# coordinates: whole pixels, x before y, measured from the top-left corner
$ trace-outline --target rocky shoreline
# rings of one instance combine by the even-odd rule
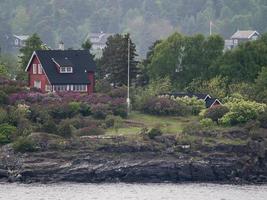
[[[36,152],[26,153],[15,153],[9,144],[2,147],[0,153],[0,181],[9,182],[36,183],[76,182],[87,183],[114,182],[126,182],[130,183],[137,182],[141,183],[168,182],[178,183],[185,182],[208,182],[240,184],[245,183],[267,183],[267,160],[266,141],[261,139],[257,140],[252,140],[245,145],[219,145],[210,147],[201,145],[192,147],[189,145],[178,145],[172,143],[172,138],[162,137],[155,141],[143,143],[131,142],[105,142],[96,140],[84,142],[79,141],[69,143],[68,148],[53,150],[47,147]],[[159,144],[162,144],[159,149]]]

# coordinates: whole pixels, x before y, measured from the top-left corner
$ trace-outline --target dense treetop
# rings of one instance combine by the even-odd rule
[[[155,41],[163,38],[169,35],[175,30],[184,34],[190,34],[201,33],[205,35],[209,34],[209,22],[213,21],[213,32],[228,37],[238,29],[255,29],[262,33],[267,31],[267,22],[264,17],[267,12],[267,0],[261,0],[180,0],[100,0],[102,1],[91,0],[1,0],[0,5],[0,47],[5,48],[4,39],[5,33],[24,34],[29,34],[38,33],[44,42],[53,48],[60,40],[64,41],[67,48],[72,47],[77,49],[84,40],[88,32],[97,32],[101,31],[113,33],[130,32],[136,45],[139,54],[144,56],[148,47]]]

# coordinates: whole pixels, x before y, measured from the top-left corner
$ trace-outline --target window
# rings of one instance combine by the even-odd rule
[[[37,74],[37,65],[35,64],[33,64],[33,74]]]
[[[60,73],[72,73],[73,72],[73,68],[71,67],[60,67]]]
[[[39,80],[35,80],[34,83],[34,87],[40,89],[41,89],[41,81]]]
[[[73,85],[73,91],[83,92],[87,91],[87,85]]]
[[[38,64],[38,74],[42,74],[42,68],[41,64]]]
[[[19,45],[19,40],[17,39],[15,39],[15,45]]]

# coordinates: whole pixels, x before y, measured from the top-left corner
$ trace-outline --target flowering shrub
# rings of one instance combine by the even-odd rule
[[[127,116],[127,106],[126,102],[124,98],[115,98],[117,99],[113,99],[110,103],[110,106],[114,115],[119,116],[123,118],[126,118]]]
[[[111,113],[109,106],[107,104],[103,104],[99,103],[99,104],[92,105],[92,106],[91,110],[94,118],[99,119],[105,119],[108,114],[112,114]]]
[[[217,105],[219,106],[214,106],[205,111],[204,116],[206,118],[208,118],[212,120],[213,121],[218,123],[219,119],[223,117],[228,111],[229,113],[229,109],[225,106]]]
[[[121,87],[113,89],[109,92],[109,95],[113,98],[126,98],[127,96],[127,87]]]
[[[189,107],[191,111],[191,114],[193,115],[197,115],[201,112],[200,111],[206,108],[205,105],[205,101],[200,99],[198,99],[195,97],[189,98],[191,97],[176,97],[178,98],[171,97],[171,99],[172,99],[179,103],[180,104],[182,104]]]
[[[154,97],[149,99],[144,103],[144,104],[142,109],[145,113],[157,115],[175,115],[180,116],[185,114],[185,112],[186,108],[182,105],[180,105],[175,101],[171,99],[167,98],[164,98]]]
[[[229,125],[233,125],[237,124],[244,123],[248,122],[249,120],[253,120],[257,118],[260,114],[264,112],[266,108],[266,104],[262,104],[252,101],[247,101],[243,99],[231,98],[233,99],[229,99],[229,100],[225,105],[229,110],[229,112],[224,115],[220,120],[222,124]]]

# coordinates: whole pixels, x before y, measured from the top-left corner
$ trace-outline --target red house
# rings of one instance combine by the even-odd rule
[[[94,87],[94,74],[96,69],[96,65],[92,57],[87,50],[38,50],[33,53],[25,71],[28,72],[29,80],[29,88],[36,88],[40,89],[43,93],[50,92],[61,92],[66,91],[77,92],[81,92],[90,94],[93,93]]]

